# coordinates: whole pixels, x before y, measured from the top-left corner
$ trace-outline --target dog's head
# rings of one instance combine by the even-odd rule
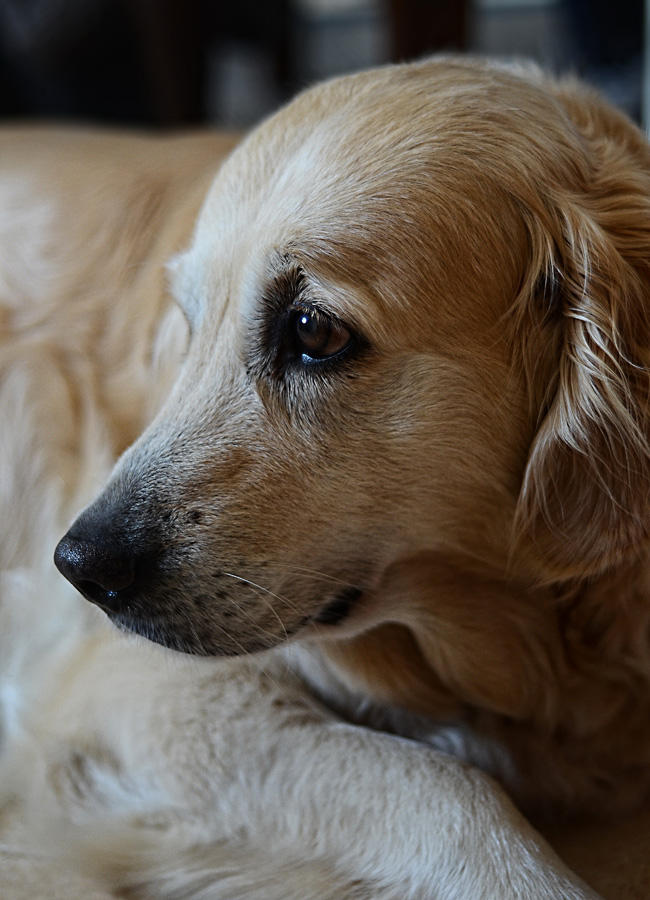
[[[415,557],[450,558],[494,576],[536,581],[593,576],[637,550],[648,534],[648,264],[650,244],[649,155],[632,125],[572,88],[551,88],[538,76],[468,62],[437,61],[351,76],[308,91],[252,134],[222,168],[204,204],[190,248],[173,263],[174,292],[189,321],[192,339],[179,378],[162,412],[118,463],[107,489],[78,519],[57,549],[57,564],[88,598],[102,606],[117,623],[179,650],[209,654],[234,654],[273,646],[292,635],[334,633],[344,620],[358,629],[400,614],[393,606],[372,606],[389,574]]]

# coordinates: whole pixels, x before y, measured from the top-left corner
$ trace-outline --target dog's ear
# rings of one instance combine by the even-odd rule
[[[515,540],[532,550],[549,577],[573,578],[593,575],[632,556],[650,533],[650,185],[622,176],[585,196],[547,198],[546,221],[532,238],[541,281],[546,287],[546,321],[542,325],[537,310],[536,349],[527,337],[529,377],[546,380],[547,399],[538,406],[539,423],[530,450],[517,509]],[[544,342],[554,345],[545,362],[533,362],[531,355],[544,360]]]

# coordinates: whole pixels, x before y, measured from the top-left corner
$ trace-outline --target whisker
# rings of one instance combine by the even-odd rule
[[[262,595],[264,594],[255,590],[254,591],[255,596],[262,600],[267,606],[271,611],[278,621],[283,632],[285,640],[288,640],[289,636],[285,626],[277,612],[273,607],[271,603]],[[264,633],[262,626],[258,625],[258,628]]]
[[[266,630],[256,619],[243,605],[239,605],[231,601],[239,613],[240,613],[256,628],[258,632],[266,637],[271,637],[275,641],[276,636]],[[263,595],[262,591],[271,592],[259,586],[261,591],[254,590],[253,593],[265,603],[278,620],[286,640],[289,636],[283,623],[277,612],[269,602]],[[253,586],[253,583],[247,581],[239,576],[232,575],[231,573],[223,573],[243,581]],[[284,600],[288,603],[287,598],[279,598]]]
[[[234,636],[228,628],[215,622],[213,624],[231,640],[239,649],[242,655],[250,659],[253,655]],[[277,678],[271,667],[258,661],[259,670],[279,689],[283,688],[282,681]],[[255,625],[259,633],[266,637],[272,637],[274,644],[276,641],[276,636],[269,633],[247,613],[243,607],[235,604],[239,612],[243,613],[251,623]],[[285,672],[289,672],[289,667],[285,660],[284,665]],[[231,574],[231,577],[240,578],[230,573],[223,574]],[[286,629],[282,626],[286,637]]]
[[[361,586],[335,577],[311,568],[299,566],[292,564],[277,562],[272,562],[271,565],[290,569],[294,570],[294,574],[304,577],[310,577],[316,580],[320,580],[326,582],[330,582],[361,590]]]
[[[188,623],[197,643],[197,645],[201,652],[205,654],[205,649],[197,631],[195,626],[190,617],[185,610],[181,607],[179,607],[179,610]]]
[[[229,638],[237,647],[240,651],[242,656],[249,657],[251,656],[251,652],[244,647],[241,642],[237,640],[227,628],[223,626],[216,622],[211,623],[211,628],[215,626]]]
[[[283,602],[302,616],[303,612],[298,606],[287,598],[277,594],[250,580],[229,572],[224,572],[223,574],[233,578],[260,590],[262,593],[267,593]],[[284,633],[285,638],[288,642],[289,636],[285,626],[273,606],[261,595],[255,591],[256,595],[265,601],[280,623]],[[283,662],[283,668],[287,674],[290,670],[289,661],[285,658]],[[246,615],[249,620],[255,622],[246,612],[243,607],[238,606],[237,608]],[[273,682],[277,684],[277,679],[265,670],[267,675]],[[264,635],[265,632],[258,623],[254,623]]]
[[[263,586],[241,576],[239,576],[233,573],[223,572],[224,575],[231,577],[249,585],[250,586],[270,595],[302,615],[303,612],[298,605],[286,597],[278,594]]]
[[[232,573],[224,572],[223,574],[236,579],[276,598],[285,603],[302,617],[304,616],[304,612],[294,603],[288,598],[273,592],[254,582]],[[261,593],[255,592],[256,596],[263,600],[277,619],[282,629],[285,641],[289,641],[290,636],[285,626],[277,612]],[[245,615],[247,619],[255,625],[260,633],[266,636],[270,636],[275,644],[275,635],[269,633],[258,623],[250,615],[243,606],[237,606],[238,610]],[[286,671],[289,671],[289,666],[285,659],[284,664]]]

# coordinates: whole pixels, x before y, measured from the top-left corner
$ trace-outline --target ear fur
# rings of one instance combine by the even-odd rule
[[[536,350],[530,332],[525,340],[529,356],[523,363],[530,379],[544,377],[551,400],[541,406],[540,423],[530,449],[518,505],[515,526],[518,546],[524,541],[541,561],[545,576],[568,578],[592,576],[630,557],[650,535],[650,179],[627,159],[627,165],[600,167],[608,176],[584,192],[547,198],[546,217],[535,217],[536,231],[530,226],[534,254],[543,266],[537,273],[553,289],[549,307],[556,323],[542,323],[538,314],[532,337],[540,341]],[[548,367],[530,358],[534,352],[541,359],[550,338],[555,344],[551,378]]]

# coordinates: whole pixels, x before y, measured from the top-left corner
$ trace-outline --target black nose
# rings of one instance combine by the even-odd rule
[[[59,543],[55,551],[54,560],[59,571],[89,600],[109,612],[119,612],[123,607],[132,593],[132,588],[136,579],[136,562],[135,558],[114,547],[92,541],[73,538],[68,533]]]

